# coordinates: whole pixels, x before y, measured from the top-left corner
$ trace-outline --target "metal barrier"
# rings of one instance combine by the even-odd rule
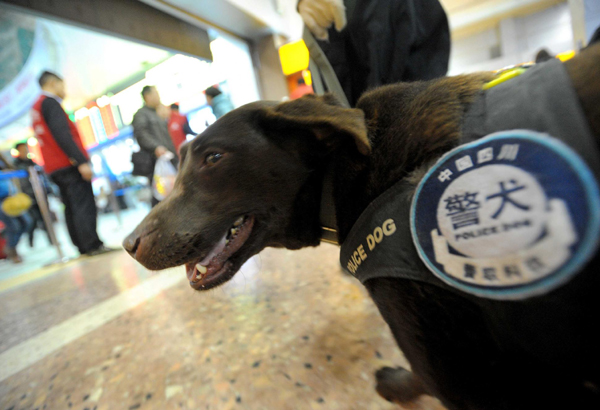
[[[58,254],[58,259],[50,264],[67,262],[70,259],[65,257],[56,236],[49,208],[45,191],[38,172],[36,168],[32,166],[33,167],[29,167],[29,178],[33,188],[35,199],[42,215],[44,224],[48,233],[48,235],[52,244],[55,248]]]

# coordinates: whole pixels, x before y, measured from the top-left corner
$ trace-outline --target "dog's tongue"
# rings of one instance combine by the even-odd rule
[[[231,256],[238,251],[250,235],[255,219],[251,217],[238,227],[239,231],[227,240],[228,231],[212,249],[207,256],[195,265],[188,268],[188,277],[192,283],[196,281],[198,271],[203,272],[200,276],[205,277],[220,271]]]
[[[223,237],[203,260],[199,262],[196,266],[201,265],[206,267],[206,271],[205,275],[207,276],[217,272],[222,268],[229,255],[224,251],[226,247],[227,243],[227,233]]]
[[[207,268],[209,264],[214,257],[223,251],[227,243],[226,241],[227,239],[227,232],[203,260],[199,262],[200,265],[207,266]]]

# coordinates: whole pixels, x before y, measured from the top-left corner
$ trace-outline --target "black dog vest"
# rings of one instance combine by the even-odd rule
[[[401,180],[371,203],[356,222],[341,248],[340,260],[343,267],[362,282],[379,277],[393,277],[425,282],[473,295],[493,299],[522,299],[546,293],[567,282],[583,268],[597,250],[600,228],[600,196],[597,183],[600,178],[600,163],[597,145],[563,65],[555,60],[531,68],[518,77],[482,92],[466,114],[459,147],[445,154],[429,171],[416,188]]]

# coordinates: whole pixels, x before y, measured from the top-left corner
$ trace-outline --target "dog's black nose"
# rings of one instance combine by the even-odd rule
[[[141,237],[136,233],[134,232],[132,233],[126,237],[122,244],[125,250],[134,258],[136,257],[136,252],[140,244],[141,240]]]

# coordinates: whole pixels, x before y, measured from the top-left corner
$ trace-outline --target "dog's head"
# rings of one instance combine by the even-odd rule
[[[145,267],[156,270],[185,264],[190,285],[197,290],[209,289],[230,280],[246,260],[268,246],[294,249],[318,244],[320,235],[319,214],[323,165],[327,157],[339,149],[353,151],[358,155],[366,155],[370,149],[362,111],[340,107],[331,96],[308,96],[297,100],[281,104],[265,102],[251,103],[225,115],[198,137],[182,147],[179,172],[172,193],[154,209],[124,241],[124,248]]]

